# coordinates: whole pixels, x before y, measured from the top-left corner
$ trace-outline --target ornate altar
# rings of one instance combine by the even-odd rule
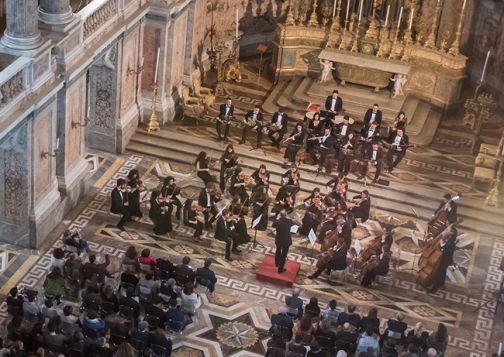
[[[404,91],[415,95],[441,107],[445,107],[458,103],[462,84],[465,74],[467,58],[459,52],[461,32],[465,16],[465,3],[432,2],[425,0],[408,0],[404,1],[382,0],[290,0],[285,22],[277,25],[273,51],[272,70],[278,80],[300,75],[319,76],[321,69],[320,60],[333,60],[335,67],[335,77],[343,84],[348,82],[372,87],[377,90],[388,86],[395,75],[406,76]]]

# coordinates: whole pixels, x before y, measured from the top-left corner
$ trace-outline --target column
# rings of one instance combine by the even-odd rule
[[[57,25],[66,24],[73,20],[73,13],[70,4],[70,0],[40,0],[39,13],[39,17],[41,21],[47,24],[53,25]]]
[[[32,50],[37,48],[41,45],[42,41],[38,27],[38,18],[34,15],[37,13],[38,5],[37,0],[6,0],[6,29],[1,41],[3,45],[9,48],[17,50]]]

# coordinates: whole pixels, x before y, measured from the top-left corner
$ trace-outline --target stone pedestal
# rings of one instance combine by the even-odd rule
[[[72,21],[74,17],[70,4],[69,0],[40,0],[39,15],[40,21],[50,25],[61,25],[66,24]]]
[[[38,48],[42,43],[42,39],[38,27],[38,19],[36,15],[38,8],[37,0],[7,0],[6,5],[6,9],[7,17],[6,30],[1,40],[3,45],[11,49],[25,51],[31,51]]]

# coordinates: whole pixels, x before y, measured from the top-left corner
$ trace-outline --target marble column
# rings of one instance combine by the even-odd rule
[[[70,0],[40,0],[39,13],[39,17],[41,21],[47,24],[53,25],[57,25],[66,24],[73,20],[73,13],[70,4]]]
[[[38,27],[38,17],[34,14],[37,14],[38,4],[38,0],[6,0],[6,29],[1,41],[4,46],[16,50],[23,50],[27,51],[35,49],[41,45],[42,39]]]

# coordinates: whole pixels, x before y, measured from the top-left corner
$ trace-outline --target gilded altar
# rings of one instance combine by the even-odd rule
[[[271,68],[276,80],[286,79],[296,76],[306,76],[317,77],[321,76],[321,60],[330,60],[334,65],[333,77],[339,84],[353,83],[371,87],[378,90],[393,86],[391,81],[396,75],[408,77],[403,89],[405,94],[413,94],[443,108],[458,104],[462,83],[466,76],[467,58],[459,52],[462,25],[465,17],[465,10],[460,3],[461,8],[450,14],[452,22],[447,25],[441,23],[442,3],[432,4],[423,0],[410,0],[403,3],[384,0],[337,0],[333,9],[333,1],[317,0],[291,0],[285,22],[277,24]]]

